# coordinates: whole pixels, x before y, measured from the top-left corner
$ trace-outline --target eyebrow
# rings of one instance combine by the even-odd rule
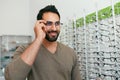
[[[46,22],[54,22],[52,21],[47,20],[49,21],[47,21],[46,19]],[[61,22],[59,21],[54,21],[57,22]]]

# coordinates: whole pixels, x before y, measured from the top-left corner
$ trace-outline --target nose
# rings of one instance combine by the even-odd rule
[[[56,30],[56,28],[55,24],[52,24],[51,28],[52,30]]]

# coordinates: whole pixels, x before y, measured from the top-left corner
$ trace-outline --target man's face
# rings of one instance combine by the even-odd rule
[[[52,42],[56,41],[59,35],[60,31],[60,20],[58,15],[54,13],[50,12],[47,12],[43,14],[43,20],[47,21],[46,22],[45,25],[46,25],[45,29],[46,27],[46,35],[45,39],[51,42]]]

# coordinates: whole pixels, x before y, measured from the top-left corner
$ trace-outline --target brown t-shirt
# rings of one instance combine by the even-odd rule
[[[79,66],[77,61],[77,57],[74,51],[70,48],[60,43],[58,43],[57,49],[55,53],[55,54],[50,53],[42,44],[39,51],[39,52],[33,65],[31,66],[30,66],[24,62],[22,60],[19,56],[26,48],[25,46],[22,46],[17,49],[15,53],[14,58],[10,64],[8,65],[7,66],[5,70],[5,79],[8,80],[25,80],[27,76],[27,79],[30,80],[81,80]]]

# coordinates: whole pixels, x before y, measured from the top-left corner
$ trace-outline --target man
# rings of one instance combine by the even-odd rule
[[[70,48],[56,41],[60,32],[60,15],[58,11],[54,5],[49,5],[42,9],[41,9],[37,16],[37,20],[34,28],[35,36],[35,38],[31,44],[27,46],[23,46],[19,47],[16,51],[13,59],[11,63],[8,65],[7,66],[5,70],[5,79],[8,80],[25,80],[26,78],[29,80],[81,80],[80,78],[79,65],[78,67],[77,57],[74,51]]]

